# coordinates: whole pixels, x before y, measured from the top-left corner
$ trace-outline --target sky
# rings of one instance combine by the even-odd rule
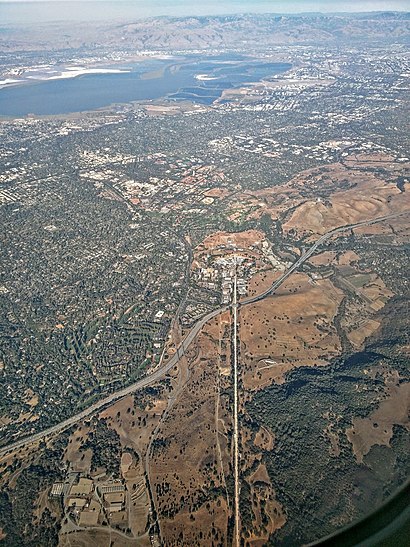
[[[229,11],[233,8],[246,11],[263,8],[267,11],[286,13],[295,12],[316,11],[331,12],[337,11],[341,12],[350,11],[358,12],[363,11],[387,11],[391,10],[410,11],[410,0],[305,0],[134,0],[130,3],[123,0],[104,0],[108,3],[117,4],[124,4],[126,3],[148,8],[150,7],[162,9],[165,11],[172,11],[175,6],[185,6],[188,11],[195,11],[202,4],[216,9],[217,7]],[[61,4],[75,1],[78,4],[93,2],[102,0],[47,0],[47,3]],[[0,0],[0,3],[18,3],[22,4],[29,3],[44,3],[44,0]]]
[[[410,11],[410,0],[261,0],[134,0],[130,1],[118,0],[107,0],[103,2],[96,0],[50,0],[46,2],[39,0],[0,0],[0,24],[31,23],[54,21],[79,21],[133,19],[163,15],[174,16],[197,15],[217,15],[241,13],[282,13],[317,12],[403,11]]]

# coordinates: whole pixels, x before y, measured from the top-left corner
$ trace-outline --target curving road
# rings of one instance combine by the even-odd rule
[[[59,423],[44,430],[9,444],[0,449],[0,458],[7,453],[23,447],[28,444],[40,441],[49,436],[63,431],[88,416],[137,390],[153,384],[165,376],[179,361],[200,331],[207,322],[221,313],[228,310],[231,306],[227,305],[211,312],[197,322],[181,343],[175,355],[166,363],[151,374],[123,389],[108,396],[75,415]],[[257,296],[248,298],[242,301],[238,306],[244,306],[261,300],[274,293],[285,280],[306,261],[313,255],[319,246],[333,235],[341,232],[363,226],[375,224],[410,212],[405,211],[400,213],[385,216],[333,229],[323,235],[304,253],[298,258],[296,262],[265,291]]]
[[[5,446],[0,449],[0,457],[5,455],[7,452],[21,448],[28,444],[40,441],[49,436],[63,431],[88,416],[139,389],[141,389],[154,383],[165,376],[178,362],[185,353],[198,333],[209,320],[223,312],[229,309],[229,305],[214,311],[208,314],[197,322],[181,343],[176,353],[170,360],[157,370],[131,385],[116,392],[95,403],[86,409],[71,417],[61,422],[42,431],[29,436]]]
[[[245,299],[241,302],[241,306],[257,302],[274,293],[284,281],[316,252],[317,248],[333,235],[344,231],[354,229],[362,226],[366,226],[378,223],[395,217],[409,214],[408,210],[404,212],[398,213],[376,218],[372,220],[359,222],[354,224],[346,225],[333,229],[321,236],[306,252],[302,254],[292,266],[287,270],[264,292],[252,297]]]

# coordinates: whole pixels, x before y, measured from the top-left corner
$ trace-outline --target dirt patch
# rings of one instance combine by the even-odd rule
[[[263,426],[261,426],[255,437],[254,444],[257,447],[263,450],[270,451],[273,449],[274,443],[274,437],[273,433]]]
[[[363,321],[365,322],[357,328],[347,333],[348,340],[357,348],[361,348],[366,338],[367,338],[376,332],[380,325],[380,321],[370,320]]]
[[[275,295],[255,304],[240,309],[240,329],[241,351],[244,374],[243,381],[247,389],[259,389],[273,382],[284,383],[287,371],[299,366],[317,366],[327,364],[331,358],[340,353],[341,345],[333,321],[343,295],[329,280],[311,281],[307,275],[298,273],[289,278],[281,287]]]
[[[402,216],[393,218],[385,222],[369,226],[365,226],[354,229],[355,235],[359,236],[363,235],[368,236],[372,235],[376,237],[385,244],[391,243],[392,244],[402,244],[407,242],[410,234],[410,221],[405,214]]]
[[[389,388],[389,394],[387,398],[381,402],[378,408],[368,418],[354,418],[352,421],[352,427],[346,430],[347,439],[351,442],[354,453],[358,462],[362,463],[364,457],[374,445],[384,445],[389,447],[393,434],[393,425],[400,425],[409,429],[410,389],[410,382],[405,384],[397,385]]]
[[[9,424],[12,423],[13,419],[8,416],[2,415],[4,416],[0,416],[0,426],[4,426]]]
[[[223,318],[216,318],[205,327],[191,347],[188,354],[189,374],[183,392],[174,403],[161,427],[155,440],[150,464],[152,488],[161,522],[164,545],[173,545],[179,541],[186,545],[209,545],[213,537],[218,544],[226,542],[227,526],[229,513],[226,499],[220,497],[214,498],[208,493],[212,490],[226,490],[225,476],[229,474],[230,456],[227,433],[231,430],[231,418],[226,406],[228,401],[227,397],[221,397],[221,389],[228,384],[229,378],[222,372],[229,363],[228,356],[230,351],[228,342],[229,326]]]
[[[252,524],[252,531],[248,533],[245,541],[245,545],[255,547],[261,547],[266,544],[272,534],[286,523],[286,518],[282,508],[275,498],[275,493],[272,488],[271,481],[264,463],[259,463],[255,471],[246,479],[250,487],[250,501],[252,508],[252,512],[254,516]]]
[[[53,508],[49,503],[48,497],[50,489],[46,488],[39,493],[36,501],[34,505],[33,514],[34,519],[33,520],[33,524],[35,525],[39,523],[41,516],[46,508],[55,516],[57,516]]]
[[[163,525],[164,545],[206,546],[213,545],[226,545],[227,518],[228,510],[225,498],[221,497],[205,503],[201,506],[193,513],[186,511],[179,512],[173,519],[164,521]]]
[[[90,530],[88,531],[80,531],[62,536],[59,543],[60,547],[149,547],[151,544],[148,534],[143,538],[133,539],[122,535],[114,531],[94,530]]]
[[[248,292],[247,296],[254,296],[262,293],[270,287],[276,279],[280,276],[282,272],[280,272],[269,269],[270,270],[264,270],[255,274],[250,280],[248,286]]]
[[[394,163],[395,159],[393,155],[382,152],[377,152],[375,153],[367,153],[353,154],[346,157],[344,162],[350,167],[353,167],[358,165],[372,167],[380,168],[382,167],[391,169],[395,167]]]
[[[309,260],[310,263],[316,266],[329,265],[335,260],[336,254],[334,251],[327,251],[311,257]]]
[[[33,407],[37,406],[39,400],[38,395],[34,395],[27,403],[29,405]]]
[[[121,465],[121,472],[123,476],[128,472],[131,465],[133,461],[132,456],[129,452],[123,452],[121,458],[121,462],[120,467]]]
[[[353,156],[346,161],[303,171],[298,174],[285,184],[275,187],[243,192],[233,196],[227,207],[231,218],[256,219],[267,213],[272,219],[281,221],[284,232],[292,236],[303,237],[314,240],[318,235],[336,227],[372,219],[378,216],[407,211],[410,204],[410,191],[403,191],[397,187],[397,178],[401,175],[405,177],[408,163],[398,163],[386,156],[382,159],[374,155],[365,158]],[[385,228],[370,226],[357,233],[381,233],[381,231],[392,234],[392,230],[388,227],[391,221],[386,221]],[[375,175],[375,166],[384,168],[389,175],[384,174],[385,178]],[[403,221],[395,218],[394,223]],[[396,241],[399,234],[395,233]],[[406,190],[410,184],[405,184]]]
[[[229,190],[224,188],[212,188],[203,194],[207,197],[219,198],[223,198],[229,195]]]
[[[347,250],[338,257],[338,262],[339,266],[348,266],[358,261],[361,258],[354,251],[348,250]]]
[[[90,428],[84,425],[80,425],[70,436],[64,457],[64,461],[69,464],[72,470],[81,473],[88,474],[91,468],[92,450],[88,449],[81,452],[81,448],[87,439]]]
[[[261,232],[256,230],[247,230],[247,231],[235,233],[218,232],[206,238],[200,246],[206,249],[213,249],[219,246],[228,246],[226,245],[234,246],[238,249],[249,249],[251,246],[258,245],[265,239],[265,235]]]
[[[124,463],[123,474],[129,497],[128,526],[136,537],[144,533],[147,525],[151,503],[145,475],[145,458],[152,435],[167,405],[168,389],[152,388],[148,393],[138,392],[133,396],[129,396],[119,401],[99,415],[107,420],[107,425],[119,435],[121,444],[125,451],[122,455],[121,464]]]
[[[379,179],[371,173],[349,172],[350,188],[344,190],[336,189],[329,199],[323,201],[313,200],[305,202],[298,206],[290,218],[283,226],[285,231],[295,230],[299,235],[322,234],[338,226],[352,224],[406,210],[410,205],[410,197],[400,191],[394,183],[388,183]],[[348,175],[342,169],[338,168],[327,174],[333,183]]]
[[[166,398],[159,400],[154,397],[149,397],[149,401],[144,399],[139,391],[133,396],[129,396],[119,401],[100,414],[100,418],[107,418],[107,424],[116,431],[120,437],[121,443],[124,448],[131,448],[144,458],[152,432],[156,426],[160,417],[166,406]]]
[[[134,536],[140,536],[144,534],[147,526],[150,503],[149,493],[147,489],[144,473],[144,468],[142,460],[136,461],[136,459],[132,457],[132,461],[127,471],[123,473],[123,477],[126,482],[126,485],[128,493],[129,513],[128,512],[129,519],[128,526],[131,530]]]
[[[389,299],[393,297],[394,293],[386,287],[383,281],[377,275],[367,271],[359,272],[355,269],[345,266],[337,268],[341,274],[345,274],[339,277],[339,283],[351,293],[359,298],[350,298],[346,303],[344,316],[340,321],[341,327],[345,330],[347,337],[354,347],[358,348],[362,347],[365,340],[376,332],[380,326],[379,317],[375,318],[375,314],[385,306]]]
[[[253,485],[254,484],[260,482],[264,483],[269,484],[271,483],[265,464],[260,464],[252,475],[249,477],[248,482]]]

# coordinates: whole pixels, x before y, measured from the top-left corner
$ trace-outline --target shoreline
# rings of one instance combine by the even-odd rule
[[[132,69],[97,68],[66,67],[66,69],[61,71],[54,71],[36,76],[26,76],[20,79],[7,78],[4,80],[0,80],[0,90],[15,87],[58,80],[68,80],[88,75],[99,74],[124,74],[131,73]]]

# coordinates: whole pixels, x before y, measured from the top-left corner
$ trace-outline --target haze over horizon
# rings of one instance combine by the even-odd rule
[[[266,9],[273,10],[280,10],[285,12],[294,11],[378,11],[400,10],[405,11],[410,10],[410,4],[409,0],[391,0],[386,2],[385,0],[345,0],[344,2],[334,1],[330,2],[325,0],[292,0],[288,1],[282,0],[225,0],[222,2],[215,0],[206,0],[206,5],[216,5],[242,7],[247,6],[246,10],[264,5]],[[195,3],[190,0],[155,0],[153,1],[147,0],[44,0],[0,0],[0,3],[18,3],[22,4],[33,3],[51,3],[60,4],[70,2],[82,3],[99,2],[118,4],[148,5],[166,8],[171,8],[176,5],[189,7],[193,7]]]
[[[160,16],[198,16],[227,15],[241,13],[287,13],[320,12],[326,13],[337,12],[401,11],[410,11],[410,2],[401,0],[382,1],[359,0],[346,0],[342,2],[331,2],[323,0],[293,0],[286,2],[282,0],[226,0],[222,2],[215,0],[206,0],[201,4],[187,0],[156,0],[152,2],[145,0],[128,1],[120,0],[16,0],[0,0],[0,19],[3,24],[36,23],[41,23],[64,20],[68,21],[117,20],[128,18],[140,18]],[[105,6],[101,9],[96,9],[96,4]],[[75,2],[76,9],[72,10]]]

